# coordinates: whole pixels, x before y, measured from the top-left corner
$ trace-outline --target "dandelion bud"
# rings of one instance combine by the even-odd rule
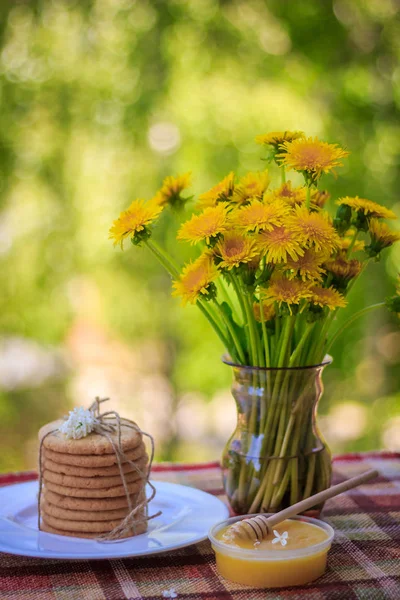
[[[131,238],[131,242],[134,246],[138,246],[142,243],[147,241],[151,236],[151,231],[146,227],[145,227],[140,231],[136,232],[136,234]]]
[[[320,306],[314,304],[310,304],[308,310],[306,314],[306,321],[309,323],[313,323],[321,319],[325,316],[325,312],[323,308]]]
[[[389,310],[390,311],[400,316],[400,295],[396,295],[394,296],[386,299],[386,305]]]
[[[335,217],[333,223],[337,231],[341,234],[345,233],[350,227],[352,212],[351,207],[343,204],[339,206]]]

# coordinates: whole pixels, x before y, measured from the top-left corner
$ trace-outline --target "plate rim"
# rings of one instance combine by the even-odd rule
[[[171,552],[183,548],[196,544],[208,539],[208,530],[201,536],[196,536],[191,540],[179,542],[168,548],[153,548],[137,552],[127,549],[115,552],[121,544],[130,540],[120,541],[113,545],[114,553],[100,556],[91,549],[86,552],[73,553],[69,552],[59,552],[47,550],[42,551],[22,548],[17,550],[14,548],[5,548],[0,536],[0,553],[11,554],[17,556],[23,556],[51,560],[110,560],[124,558],[136,558]],[[183,491],[195,494],[201,496],[206,496],[208,501],[215,501],[215,506],[221,509],[221,520],[229,516],[229,508],[220,498],[203,490],[191,486],[178,483],[160,480],[151,480],[151,482],[156,488],[161,487],[177,489]],[[93,543],[93,540],[59,535],[36,530],[30,528],[31,535],[40,536],[49,536],[56,537],[60,539],[67,538],[70,540]],[[11,483],[0,487],[0,499],[4,490],[9,490],[9,488],[17,488],[30,487],[38,483],[36,479],[30,481]],[[7,514],[0,509],[0,519],[3,517],[7,518]]]

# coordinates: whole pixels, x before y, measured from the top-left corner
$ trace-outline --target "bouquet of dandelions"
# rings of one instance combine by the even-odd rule
[[[225,488],[234,510],[241,512],[274,511],[329,486],[331,472],[330,455],[315,426],[315,406],[322,389],[318,378],[327,352],[343,330],[360,315],[384,305],[385,301],[354,313],[339,330],[333,326],[337,310],[346,306],[346,296],[371,259],[379,259],[381,252],[400,239],[400,235],[389,228],[384,220],[397,218],[392,211],[370,200],[346,196],[336,201],[337,209],[333,218],[325,207],[331,195],[318,189],[321,176],[334,170],[349,153],[338,146],[307,137],[301,132],[284,131],[259,136],[255,139],[268,150],[267,161],[277,163],[281,173],[281,186],[270,190],[268,171],[250,172],[238,180],[232,172],[211,189],[198,197],[195,214],[180,226],[176,239],[200,246],[200,257],[181,268],[152,238],[153,226],[166,208],[180,209],[190,200],[183,193],[190,184],[190,174],[166,178],[161,188],[150,201],[134,200],[112,225],[109,237],[122,247],[125,239],[130,238],[133,245],[147,247],[173,277],[173,295],[197,306],[209,322],[227,350],[226,362],[234,366],[236,380],[233,390],[238,406],[240,430],[228,443],[224,456]],[[304,176],[304,185],[296,187],[286,180],[286,170],[295,170]],[[385,303],[396,312],[400,311],[400,299],[398,295]]]

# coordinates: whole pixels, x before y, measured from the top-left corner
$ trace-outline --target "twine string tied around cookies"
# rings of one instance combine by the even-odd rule
[[[101,535],[96,539],[103,542],[113,542],[131,532],[135,533],[138,525],[160,515],[161,511],[149,516],[148,511],[148,506],[155,496],[156,492],[154,485],[149,481],[149,477],[154,456],[154,440],[152,436],[140,429],[136,423],[128,419],[123,418],[115,411],[100,412],[100,405],[110,399],[96,397],[89,410],[94,416],[92,431],[106,438],[109,442],[115,455],[129,510],[128,515],[111,531]],[[135,431],[147,438],[150,442],[151,448],[148,466],[145,472],[133,461],[129,459],[123,449],[122,442],[122,426]],[[139,497],[139,503],[133,506],[125,474],[123,468],[124,463],[132,467],[144,484]],[[40,509],[43,480],[42,457],[43,443],[46,438],[59,430],[55,429],[46,433],[41,440],[39,451],[39,482],[38,505],[38,528],[40,531]],[[146,485],[150,487],[150,495],[146,497]],[[143,509],[145,515],[137,517]]]

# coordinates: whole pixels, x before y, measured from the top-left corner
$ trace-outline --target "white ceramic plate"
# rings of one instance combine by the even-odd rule
[[[36,481],[7,486],[0,489],[0,551],[25,556],[58,559],[107,559],[155,554],[187,546],[206,539],[209,527],[228,516],[228,509],[220,500],[202,491],[190,487],[164,482],[153,482],[157,491],[156,497],[149,506],[149,514],[162,510],[162,515],[150,521],[147,533],[142,535],[113,543],[103,543],[88,539],[67,537],[38,531],[37,524],[37,499],[38,483]]]

